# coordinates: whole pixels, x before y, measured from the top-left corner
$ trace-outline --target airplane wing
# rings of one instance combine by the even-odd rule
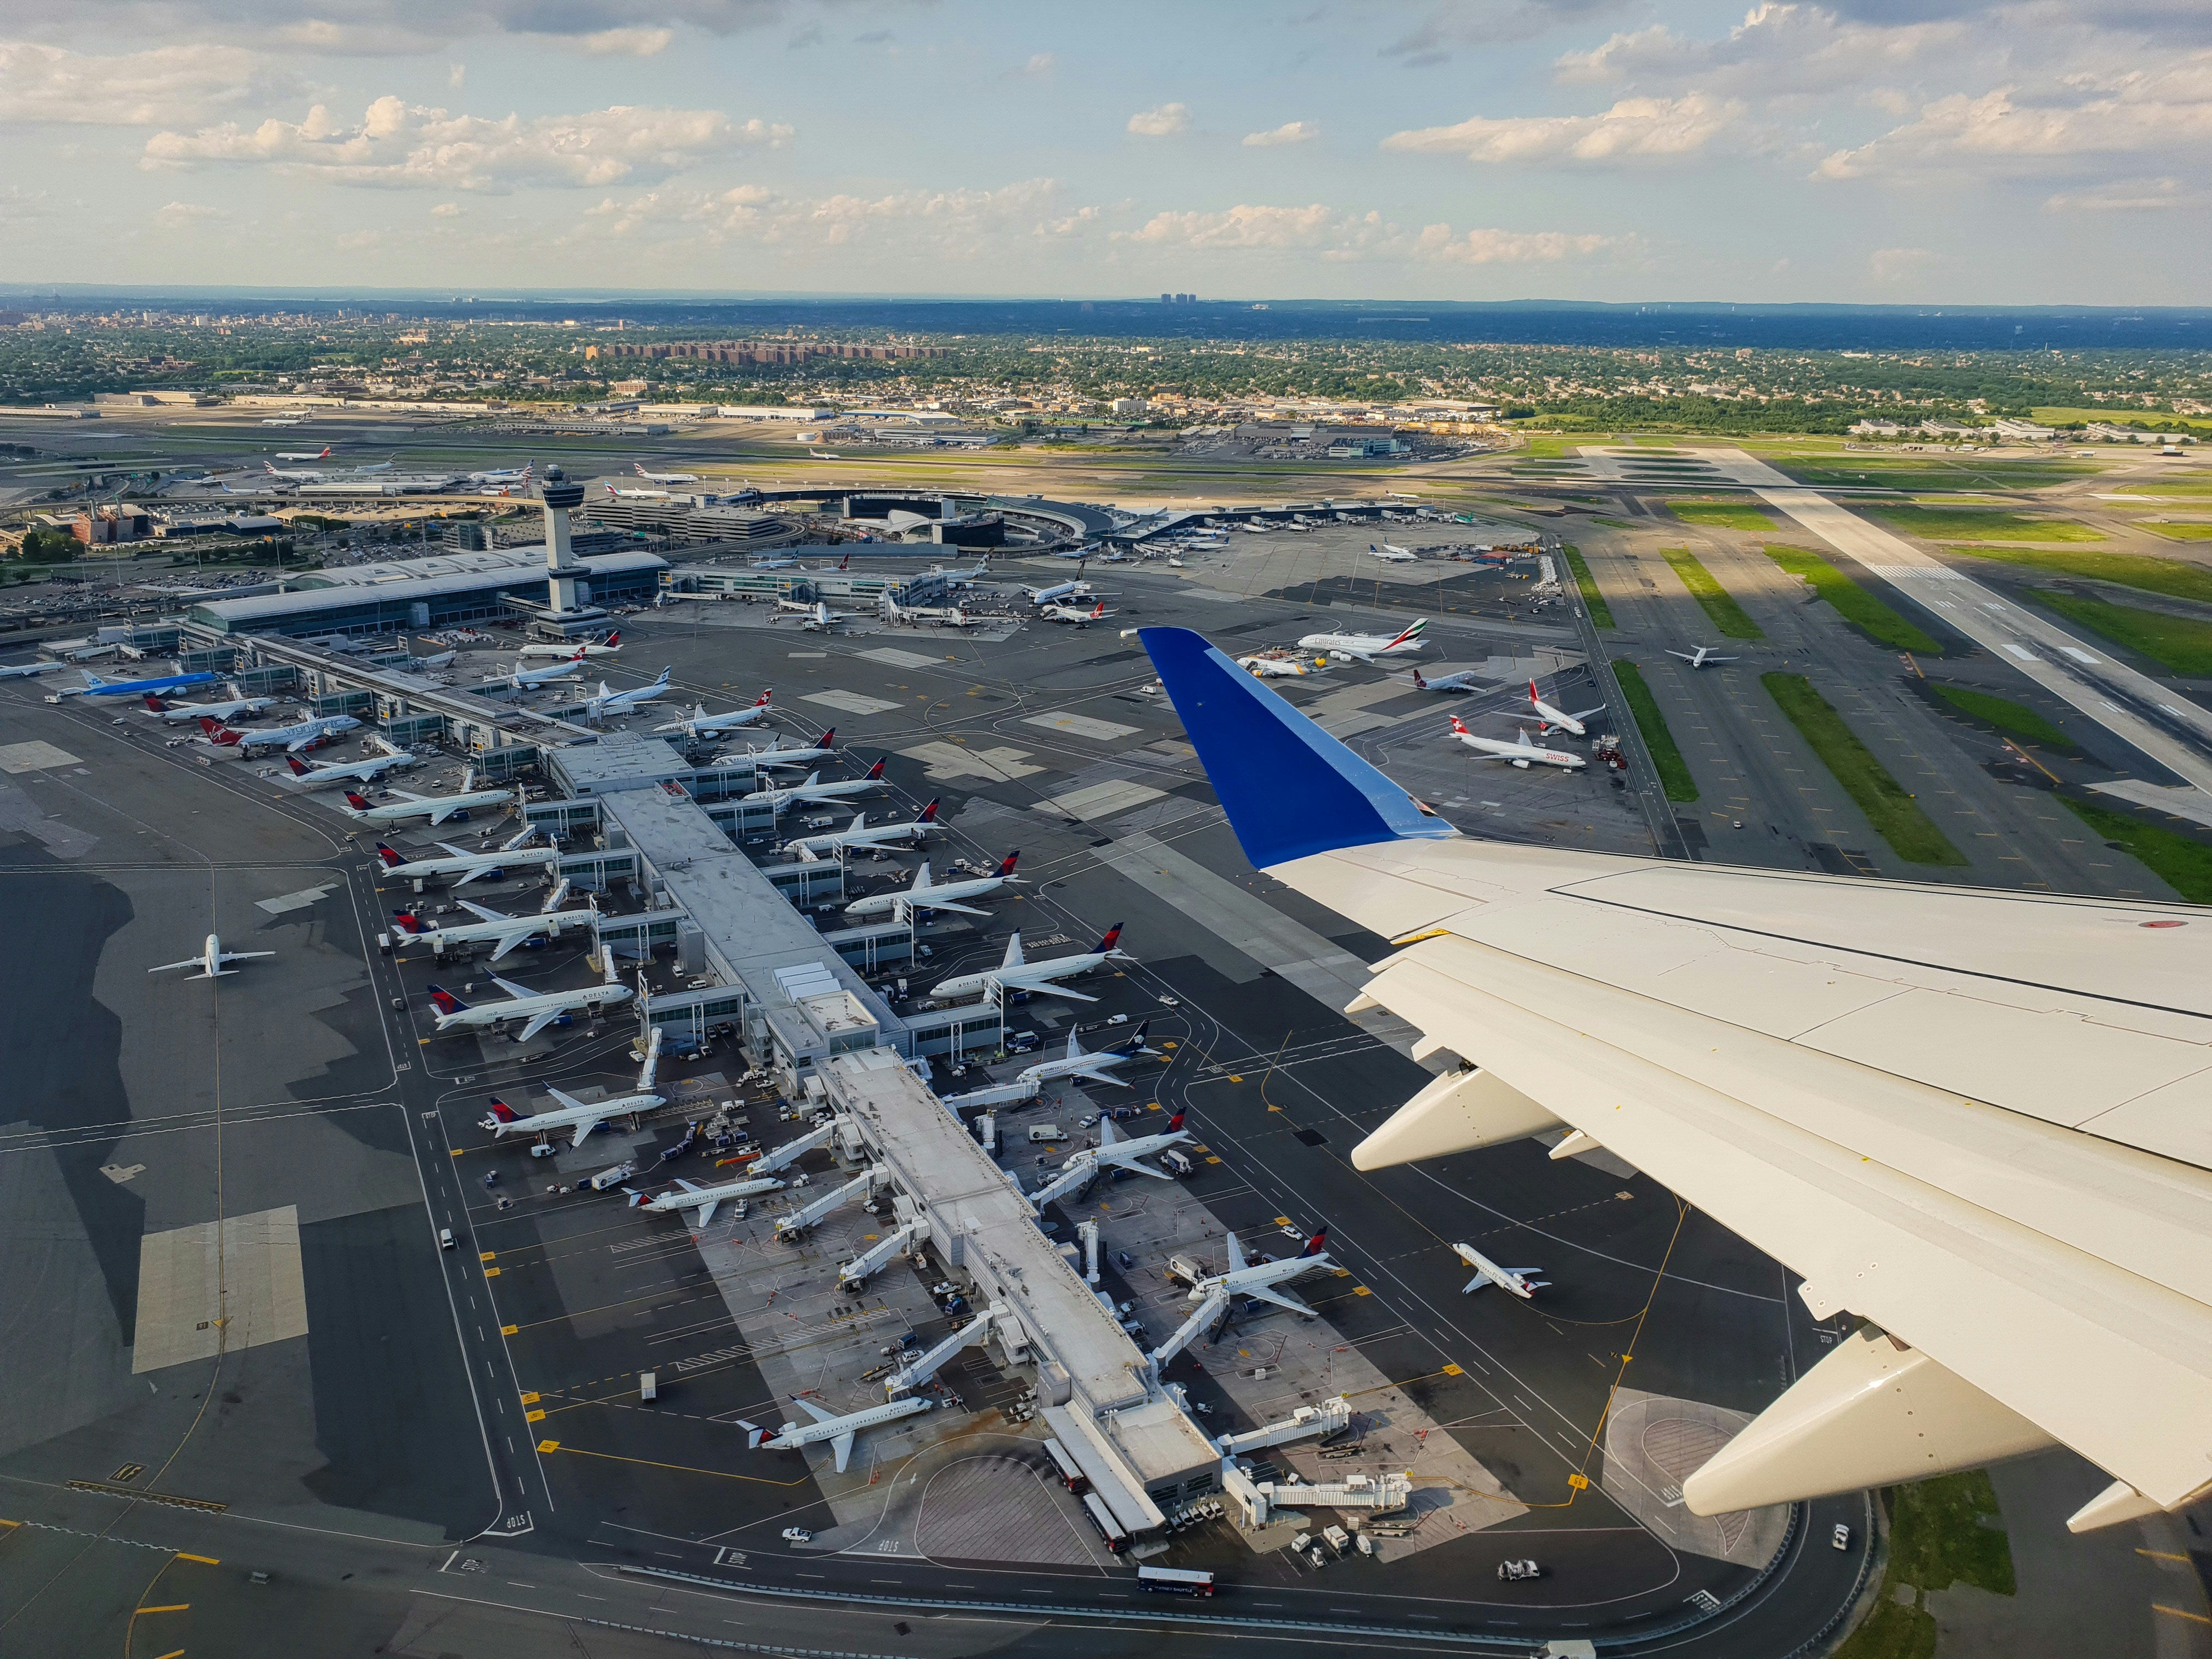
[[[483,865],[471,869],[463,875],[453,884],[454,888],[468,884],[482,878],[489,876],[491,872],[500,866],[493,865]]]
[[[438,842],[436,844],[450,855],[456,857],[471,857],[477,855],[469,849],[465,849],[450,843]]]
[[[988,917],[992,913],[977,908],[947,900],[933,899],[927,897],[902,897],[899,902],[911,907],[956,912],[972,915]]]
[[[539,994],[513,981],[504,980],[496,975],[491,975],[494,983],[511,999],[522,1000],[532,998]]]
[[[693,1224],[697,1230],[703,1231],[710,1223],[721,1200],[716,1199],[708,1200],[697,1206],[697,1212]]]
[[[1050,980],[1042,980],[1034,982],[1015,981],[1003,986],[1007,990],[1024,990],[1080,1002],[1095,1003],[1099,1000],[1095,996],[1074,992]]]
[[[1363,1170],[1471,1150],[1566,1125],[1584,1132],[1798,1273],[1814,1312],[1869,1321],[1862,1336],[1839,1343],[1685,1487],[1692,1512],[1711,1514],[1917,1478],[2063,1443],[2118,1478],[2070,1522],[2080,1529],[2179,1507],[2205,1492],[2212,1436],[2212,1136],[2204,1057],[2212,1038],[2212,931],[2193,907],[1827,878],[1480,842],[1424,815],[1406,793],[1185,629],[1147,629],[1143,636],[1249,857],[1286,884],[1396,943],[1352,1008],[1385,1007],[1479,1067],[1437,1078],[1353,1152]]]
[[[793,1403],[805,1412],[818,1424],[834,1422],[840,1414],[830,1411],[802,1396],[793,1396]]]
[[[428,823],[433,826],[441,824],[456,811],[461,810],[458,803],[447,800],[434,806],[428,815]],[[410,795],[409,800],[419,803],[427,802],[430,798]]]
[[[486,922],[503,922],[513,919],[507,915],[472,902],[463,899],[455,901],[480,921]]]
[[[203,956],[169,964],[165,964],[148,969],[148,972],[154,973],[192,968],[204,968],[206,960]]]
[[[603,1120],[596,1116],[581,1120],[574,1125],[572,1138],[572,1147],[580,1146],[584,1141]],[[533,1033],[526,1029],[523,1041]],[[539,1016],[550,1023],[550,1019],[555,1016]]]
[[[1301,1299],[1290,1292],[1270,1287],[1247,1286],[1236,1293],[1266,1301],[1309,1318],[1316,1316],[1313,1309]]]
[[[831,1443],[835,1456],[835,1470],[841,1474],[846,1471],[848,1461],[855,1443],[854,1432],[848,1431],[834,1437]]]
[[[532,935],[528,930],[518,929],[501,939],[488,960],[495,963],[526,943]]]
[[[1094,1060],[1092,1063],[1083,1065],[1062,1075],[1073,1077],[1079,1077],[1090,1082],[1127,1088],[1129,1084],[1115,1074],[1108,1066]]]

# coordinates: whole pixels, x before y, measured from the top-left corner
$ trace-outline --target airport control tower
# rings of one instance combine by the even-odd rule
[[[577,582],[589,574],[573,552],[569,517],[571,510],[582,503],[586,492],[583,484],[571,482],[558,464],[548,466],[540,491],[543,502],[550,603],[555,619],[563,618],[580,610]]]

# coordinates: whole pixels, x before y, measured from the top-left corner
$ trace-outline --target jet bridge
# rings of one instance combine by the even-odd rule
[[[793,1240],[844,1204],[865,1196],[880,1178],[873,1168],[777,1220],[775,1236],[781,1241]]]
[[[1068,1194],[1079,1191],[1100,1176],[1103,1167],[1092,1154],[1079,1152],[1067,1160],[1060,1171],[1028,1196],[1039,1209]]]
[[[857,1257],[839,1268],[840,1285],[849,1289],[862,1284],[878,1269],[911,1244],[918,1243],[927,1235],[927,1224],[920,1219],[906,1220]]]
[[[966,1346],[980,1344],[988,1334],[994,1321],[1004,1319],[1008,1312],[1003,1304],[994,1302],[967,1324],[958,1328],[884,1381],[887,1392],[892,1397],[928,1382],[946,1361]]]
[[[1227,1292],[1218,1289],[1210,1292],[1188,1320],[1146,1357],[1155,1375],[1202,1334],[1213,1327],[1216,1321],[1226,1319],[1232,1300]]]
[[[824,1124],[785,1144],[756,1161],[751,1169],[761,1174],[775,1173],[795,1163],[807,1152],[827,1144],[848,1121],[841,1115]]]

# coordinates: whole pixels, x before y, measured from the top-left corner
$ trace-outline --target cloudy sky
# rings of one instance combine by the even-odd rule
[[[1207,296],[2201,304],[2212,298],[2212,6],[2203,0],[1863,0],[1728,6],[1687,0],[1325,0],[1019,4],[986,0],[0,0],[0,281],[1114,296],[1187,289]]]

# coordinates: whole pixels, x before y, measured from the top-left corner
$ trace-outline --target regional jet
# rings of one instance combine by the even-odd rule
[[[929,995],[939,1004],[972,995],[995,999],[1006,994],[1037,991],[1073,1001],[1096,1002],[1097,998],[1066,989],[1059,981],[1097,969],[1110,961],[1129,959],[1116,945],[1123,926],[1118,921],[1090,952],[1032,963],[1026,959],[1018,931],[1011,937],[1000,965],[980,973],[953,976],[936,983]]]
[[[456,817],[465,818],[471,809],[505,805],[515,799],[514,790],[475,789],[471,775],[458,793],[439,796],[425,796],[396,789],[391,792],[400,798],[397,801],[373,804],[350,789],[345,794],[348,813],[360,822],[378,825],[392,824],[421,817],[434,827]]]
[[[1384,562],[1395,563],[1415,562],[1417,556],[1408,549],[1385,543],[1379,546],[1370,544],[1367,550],[1369,555]]]
[[[903,921],[914,910],[946,910],[982,917],[989,913],[958,901],[988,896],[1023,879],[1012,875],[1019,855],[1018,849],[1006,857],[994,876],[935,884],[927,860],[917,870],[908,888],[866,896],[847,905],[845,915],[856,922],[872,916],[889,915]]]
[[[1071,1030],[1066,1052],[1061,1057],[1028,1066],[1012,1081],[1035,1091],[1048,1083],[1074,1077],[1092,1083],[1127,1087],[1127,1082],[1113,1074],[1113,1069],[1132,1059],[1145,1056],[1161,1058],[1160,1051],[1148,1048],[1145,1042],[1150,1023],[1146,1021],[1126,1041],[1088,1054],[1081,1047],[1078,1034]],[[1109,1119],[1100,1119],[1100,1161],[1109,1162],[1132,1159],[1192,1138],[1182,1132],[1182,1115],[1179,1110],[1170,1121],[1168,1133],[1127,1142],[1118,1141]],[[1103,1158],[1109,1147],[1115,1150],[1114,1158]]]
[[[1545,1270],[1540,1267],[1502,1267],[1467,1243],[1455,1243],[1452,1248],[1466,1264],[1477,1269],[1476,1276],[1462,1288],[1463,1296],[1493,1285],[1523,1301],[1533,1301],[1534,1291],[1547,1287],[1547,1282],[1535,1277]]]
[[[765,688],[754,704],[711,716],[702,704],[696,704],[691,715],[686,719],[654,726],[655,734],[679,732],[694,740],[710,739],[728,732],[757,724],[771,715],[770,690]]]
[[[613,978],[577,989],[540,993],[492,975],[493,983],[506,995],[506,1001],[471,1006],[436,984],[428,988],[436,1012],[436,1031],[441,1035],[450,1030],[478,1031],[498,1030],[514,1021],[523,1022],[514,1040],[525,1042],[556,1022],[567,1023],[578,1012],[599,1012],[629,1001],[635,994],[631,988]],[[584,1115],[563,1119],[578,1126],[574,1142],[580,1144],[589,1127],[616,1113],[645,1109],[640,1103],[662,1103],[658,1096],[634,1096],[587,1108],[556,1091],[548,1091],[562,1102],[564,1110],[577,1109]],[[557,1126],[540,1119],[517,1121],[518,1125],[532,1124],[547,1128]],[[611,953],[606,961],[610,970],[613,965]]]
[[[148,969],[150,974],[198,967],[201,971],[187,975],[191,979],[209,979],[232,975],[238,971],[226,965],[234,961],[270,958],[276,955],[274,951],[238,952],[223,951],[217,935],[211,933],[206,937],[202,953],[198,957],[174,963],[164,964]]]
[[[1586,767],[1584,757],[1565,751],[1538,747],[1532,744],[1525,729],[1518,734],[1516,742],[1510,744],[1479,736],[1469,732],[1457,715],[1451,718],[1452,738],[1476,751],[1484,759],[1503,759],[1520,769],[1527,770],[1531,764],[1541,764],[1572,770]]]
[[[1357,659],[1371,665],[1376,659],[1418,653],[1423,647],[1422,635],[1427,625],[1424,617],[1394,636],[1348,634],[1313,634],[1298,640],[1299,648],[1325,653],[1344,659]]]
[[[799,1396],[793,1396],[793,1402],[814,1420],[807,1425],[787,1421],[774,1437],[764,1437],[766,1431],[738,1419],[738,1425],[747,1431],[749,1448],[778,1450],[797,1449],[805,1446],[826,1442],[832,1446],[836,1473],[845,1473],[859,1431],[907,1418],[933,1408],[930,1397],[911,1395],[842,1416]]]
[[[1326,1251],[1327,1229],[1313,1233],[1298,1255],[1279,1261],[1249,1263],[1233,1232],[1224,1236],[1228,1264],[1225,1272],[1196,1278],[1186,1299],[1192,1304],[1203,1303],[1216,1293],[1256,1297],[1310,1318],[1316,1316],[1312,1308],[1279,1286],[1317,1271],[1334,1270],[1335,1265]]]
[[[1669,650],[1668,653],[1688,662],[1694,671],[1712,664],[1732,662],[1740,659],[1737,656],[1719,654],[1711,648],[1699,646],[1692,653]]]
[[[702,1231],[709,1224],[719,1206],[725,1201],[740,1200],[784,1188],[787,1183],[781,1178],[770,1176],[739,1179],[702,1186],[680,1177],[676,1178],[673,1188],[647,1199],[643,1194],[631,1194],[630,1206],[654,1213],[695,1211],[688,1224],[694,1231]]]
[[[805,859],[826,854],[916,841],[938,830],[939,800],[933,799],[913,820],[868,828],[866,824],[866,811],[858,812],[846,830],[793,839],[785,843],[781,850],[794,858]]]
[[[669,688],[671,669],[665,667],[655,682],[620,691],[613,691],[603,679],[598,695],[589,699],[586,705],[588,715],[594,719],[628,714],[645,706],[659,702],[660,695]]]
[[[525,1117],[495,1097],[490,1101],[491,1113],[479,1126],[493,1133],[496,1140],[513,1134],[547,1135],[563,1128],[570,1132],[572,1146],[580,1146],[592,1131],[611,1117],[628,1115],[633,1118],[665,1104],[664,1097],[652,1091],[664,1028],[655,1026],[633,1092],[589,1104],[548,1085],[547,1091],[558,1104],[553,1109]],[[494,1012],[497,1010],[471,1010],[434,986],[431,991],[441,1011],[439,1030],[446,1029],[446,1004],[453,1003],[461,1013]],[[525,1041],[562,1014],[559,1010],[535,1015],[517,1040]],[[546,1000],[495,977],[495,982],[511,994],[539,1001]],[[628,995],[628,987],[614,987]]]
[[[1412,671],[1412,683],[1415,690],[1443,693],[1475,693],[1487,689],[1472,671],[1463,671],[1431,679],[1425,678],[1417,667]]]

